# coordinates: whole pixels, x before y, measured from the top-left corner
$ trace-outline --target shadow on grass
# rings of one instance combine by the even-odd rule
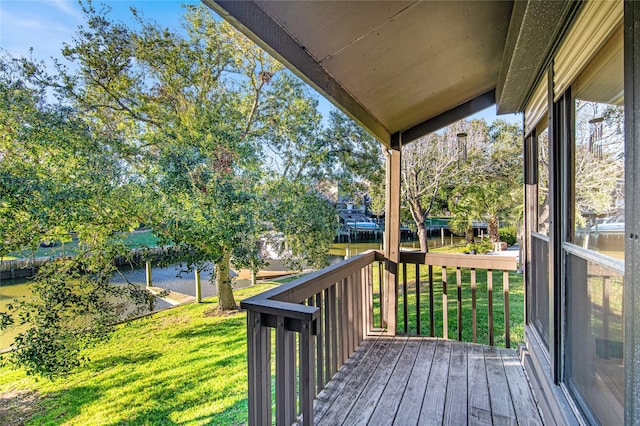
[[[248,401],[246,397],[225,410],[221,413],[213,415],[201,416],[193,418],[191,421],[196,424],[211,425],[238,425],[238,418],[247,418],[248,408]]]
[[[124,327],[96,353],[89,353],[91,360],[70,377],[44,394],[41,404],[42,410],[26,421],[30,424],[165,424],[243,424],[247,422],[246,316],[242,314],[225,317],[202,318],[197,310],[190,314],[187,306],[184,311],[177,310],[174,314],[180,321],[169,322],[167,327],[159,327],[160,321],[149,320],[134,327]]]
[[[142,352],[130,355],[115,355],[93,360],[85,366],[85,369],[92,371],[101,371],[106,368],[113,367],[117,365],[122,365],[142,363],[156,359],[162,354],[153,350],[149,352]]]
[[[178,339],[192,339],[198,337],[214,337],[223,335],[227,337],[236,334],[242,334],[245,332],[246,324],[246,320],[244,314],[223,319],[223,320],[213,324],[202,324],[197,326],[191,327],[187,330],[183,330],[175,333],[171,337]]]
[[[70,420],[81,413],[84,407],[100,399],[102,395],[102,390],[97,386],[76,386],[67,388],[63,390],[47,394],[43,401],[46,405],[45,411],[34,416],[29,420],[29,424],[60,424]]]
[[[170,419],[170,412],[163,408],[157,408],[153,409],[140,411],[135,417],[125,419],[111,423],[108,423],[108,425],[175,425],[181,424]]]

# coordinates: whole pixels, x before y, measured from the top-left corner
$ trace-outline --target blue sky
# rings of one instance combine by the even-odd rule
[[[59,58],[61,49],[64,42],[70,43],[77,28],[83,21],[82,12],[77,0],[1,0],[0,5],[0,48],[15,56],[28,56],[32,46],[34,58],[50,62],[51,57]],[[121,0],[100,2],[93,0],[96,7],[103,3],[112,8],[112,17],[127,22],[131,22],[129,8],[132,6],[141,11],[146,18],[155,20],[162,25],[172,28],[177,28],[182,14],[181,4],[199,4],[198,0]],[[473,118],[483,118],[489,123],[495,119],[495,105],[473,116]],[[332,107],[330,103],[320,96],[320,111],[325,117]],[[498,117],[521,125],[522,121],[521,115],[506,115]]]

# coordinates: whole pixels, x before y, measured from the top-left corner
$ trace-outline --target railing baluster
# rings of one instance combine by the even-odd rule
[[[329,288],[330,308],[331,310],[330,314],[331,332],[331,360],[330,373],[332,377],[337,371],[339,367],[338,346],[338,331],[339,329],[338,318],[337,289],[341,283],[339,282],[333,285]]]
[[[510,349],[510,326],[509,303],[509,275],[508,271],[504,270],[503,273],[503,283],[504,305],[504,318],[505,340],[505,347]]]
[[[323,386],[332,378],[331,359],[331,349],[333,344],[331,337],[331,311],[330,292],[330,288],[326,288],[324,291],[324,345],[324,379]]]
[[[471,268],[471,282],[472,304],[472,342],[475,343],[477,342],[477,321],[476,298],[476,268]]]
[[[362,339],[364,340],[367,336],[368,322],[367,301],[368,272],[368,268],[366,265],[361,271],[361,300],[362,322]]]
[[[458,339],[460,341],[462,341],[462,287],[461,272],[461,268],[457,266],[456,270],[457,292],[457,317]]]
[[[324,367],[324,350],[325,346],[323,345],[324,325],[323,297],[323,293],[321,292],[316,294],[315,299],[315,306],[320,309],[318,319],[316,325],[316,361],[317,365],[316,372],[317,393],[319,393],[324,387],[325,380],[324,379],[325,372]]]
[[[488,322],[489,344],[490,346],[494,346],[494,341],[493,318],[493,277],[492,270],[488,268],[487,272],[487,276],[488,306]]]
[[[602,337],[604,342],[604,357],[606,358],[610,357],[611,348],[609,335],[610,327],[610,290],[611,276],[607,275],[602,277],[602,327],[603,333]]]
[[[447,283],[447,270],[446,266],[442,266],[442,291],[443,309],[442,307],[443,315],[443,338],[448,340],[448,306]]]
[[[296,416],[296,386],[295,381],[296,377],[295,366],[295,333],[285,329],[285,318],[278,315],[276,323],[276,424],[292,424]]]
[[[429,284],[428,282],[429,288],[429,298],[430,334],[431,337],[435,337],[435,331],[434,308],[434,302],[433,269],[433,265],[428,265]]]
[[[341,337],[340,340],[340,347],[339,349],[340,357],[339,368],[345,363],[348,358],[349,335],[348,326],[348,302],[346,294],[347,284],[347,280],[346,278],[341,281],[339,298],[338,300],[340,308],[339,314],[340,320],[339,332]]]
[[[408,311],[407,288],[407,264],[403,262],[402,266],[403,278],[403,308],[404,328],[404,332],[408,334]]]
[[[360,270],[355,273],[356,285],[355,289],[356,291],[356,320],[357,342],[357,346],[359,346],[363,339],[363,321],[364,313],[362,299],[363,301],[363,291],[362,287],[363,283],[362,275],[364,270]]]
[[[312,369],[315,363],[314,359],[313,338],[311,331],[312,325],[312,321],[302,321],[301,327],[300,346],[300,407],[302,412],[304,426],[313,425],[313,403],[315,396],[314,374]]]
[[[417,334],[421,336],[421,307],[420,300],[421,296],[420,292],[421,288],[420,287],[420,283],[419,264],[415,264],[415,275],[416,297],[416,320]]]
[[[353,274],[347,278],[347,282],[348,312],[348,326],[349,332],[348,349],[348,353],[347,358],[351,356],[356,346],[355,314],[354,304],[354,283]]]
[[[378,262],[378,270],[379,292],[379,328],[383,328],[383,266],[383,262]]]
[[[369,318],[368,319],[368,323],[367,328],[368,326],[367,334],[373,330],[374,326],[374,315],[373,292],[373,285],[374,281],[373,272],[373,264],[369,264],[369,270],[367,276],[367,280],[368,280],[366,288],[367,288],[367,309]]]

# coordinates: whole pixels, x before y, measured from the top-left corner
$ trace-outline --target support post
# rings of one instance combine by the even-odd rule
[[[385,241],[384,250],[386,259],[385,276],[385,285],[383,309],[383,315],[384,325],[388,334],[392,335],[396,335],[397,309],[397,292],[399,268],[400,230],[400,200],[401,156],[400,150],[388,150],[386,153],[386,195],[385,218]]]
[[[251,270],[251,285],[253,286],[257,285],[257,273],[256,268],[252,261]]]
[[[195,287],[196,293],[196,301],[197,303],[201,303],[202,299],[201,294],[201,281],[200,270],[196,269],[195,270],[194,272],[195,276],[195,283],[196,289]]]
[[[526,137],[524,141],[524,150],[523,154],[525,167],[525,181],[524,202],[525,206],[524,213],[525,230],[523,242],[524,244],[524,267],[525,287],[527,290],[524,295],[525,299],[525,324],[529,324],[531,320],[530,316],[532,312],[530,287],[534,285],[533,278],[531,238],[532,232],[538,232],[538,151],[537,132],[534,130],[531,134]]]
[[[262,324],[261,314],[250,310],[247,315],[247,337],[248,343],[247,347],[248,365],[248,421],[249,425],[272,425],[271,399],[271,334],[269,329]]]
[[[152,286],[152,269],[150,260],[145,262],[146,274],[146,286],[147,288]]]

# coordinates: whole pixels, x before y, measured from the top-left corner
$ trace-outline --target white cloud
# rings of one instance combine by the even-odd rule
[[[79,10],[74,11],[69,3],[65,1],[10,1],[3,0],[0,9],[0,46],[12,55],[29,56],[29,48],[33,47],[35,59],[44,59],[48,63],[50,57],[59,57],[64,42],[70,42],[77,27],[83,21]]]
[[[77,1],[65,0],[50,0],[51,4],[56,8],[66,14],[78,20],[81,20],[83,16],[81,10]]]

